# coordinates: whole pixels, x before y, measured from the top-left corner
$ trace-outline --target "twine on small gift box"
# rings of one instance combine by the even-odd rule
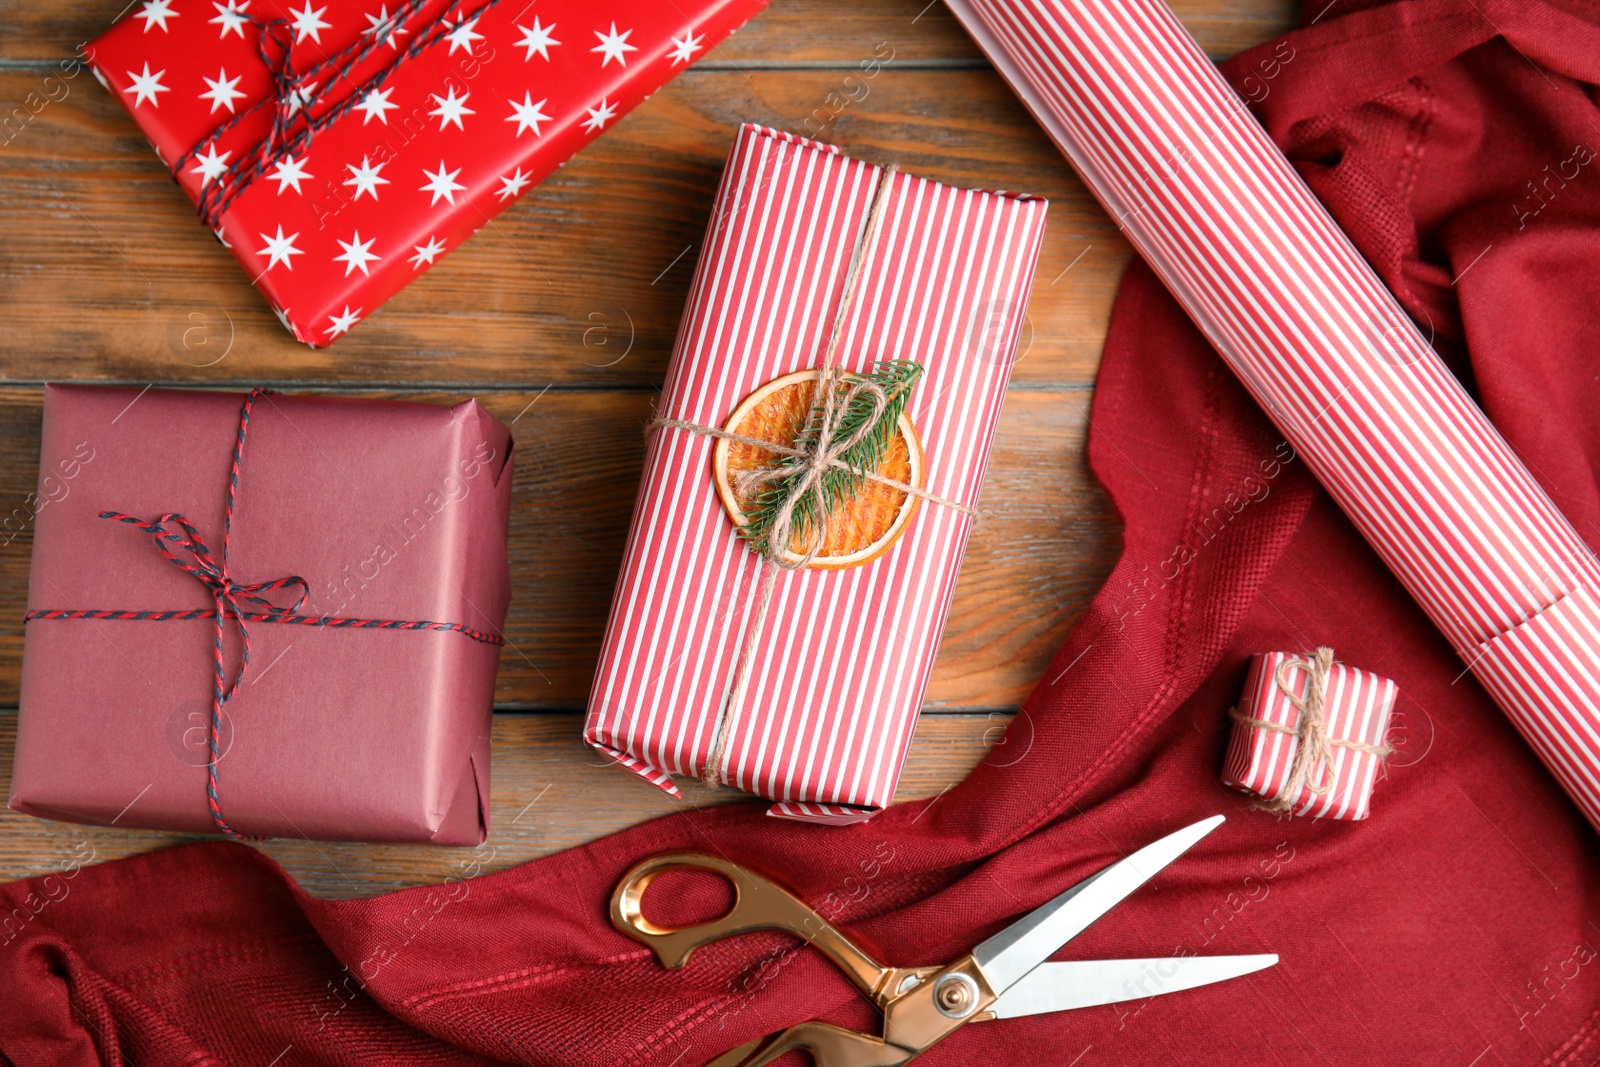
[[[833,503],[823,482],[828,471],[847,470],[860,481],[871,481],[973,518],[979,513],[971,507],[844,461],[845,455],[877,430],[893,400],[911,384],[910,380],[890,389],[837,365],[838,350],[864,269],[866,256],[879,227],[886,197],[897,169],[892,163],[882,171],[860,240],[856,246],[811,401],[810,413],[802,425],[816,428],[796,447],[681,419],[653,419],[646,430],[673,429],[741,444],[801,461],[799,478],[792,478],[773,508],[761,541],[752,543],[759,557],[757,608],[745,633],[733,683],[715,727],[711,750],[700,776],[709,785],[723,784],[727,745],[740,716],[757,645],[780,570],[798,570],[812,563],[824,547]],[[797,469],[792,465],[760,468],[738,475],[740,495],[790,479]],[[803,555],[789,550],[795,532],[796,512],[808,499],[811,505],[801,530],[812,535]],[[860,401],[868,407],[867,416],[843,431],[840,419]]]
[[[1328,736],[1324,704],[1327,678],[1334,661],[1334,650],[1321,646],[1312,658],[1292,657],[1281,662],[1273,674],[1274,685],[1298,711],[1298,723],[1292,727],[1247,715],[1234,708],[1229,713],[1233,720],[1249,727],[1297,737],[1296,752],[1284,783],[1274,796],[1261,799],[1256,806],[1277,814],[1292,808],[1304,789],[1317,797],[1327,796],[1332,787],[1331,768],[1332,749],[1336,747],[1384,759],[1394,751],[1386,744],[1375,745]],[[1285,676],[1295,669],[1307,671],[1308,679],[1305,698],[1300,697]],[[1314,776],[1314,771],[1321,766],[1320,782]]]

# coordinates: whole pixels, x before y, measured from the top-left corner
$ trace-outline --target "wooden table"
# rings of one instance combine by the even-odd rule
[[[515,430],[517,456],[510,544],[514,590],[497,693],[488,868],[503,868],[687,806],[736,801],[739,793],[687,784],[682,802],[605,763],[579,741],[580,725],[642,461],[642,427],[663,376],[726,150],[737,122],[755,121],[836,142],[850,153],[957,185],[1028,190],[1054,201],[1025,335],[983,495],[989,516],[973,538],[898,798],[933,798],[986,756],[1116,559],[1119,525],[1082,460],[1088,404],[1116,283],[1132,251],[938,0],[780,0],[330,349],[314,351],[292,342],[231,257],[206,233],[124,109],[86,73],[61,79],[60,63],[112,21],[125,0],[3,0],[0,4],[0,309],[0,787],[10,787],[43,382],[50,380],[343,392],[445,401],[475,395]],[[315,894],[350,897],[443,880],[469,858],[458,849],[277,840],[261,846]],[[6,812],[0,816],[0,881],[49,872],[89,853],[103,860],[180,842],[186,835],[64,825]],[[1294,20],[1292,0],[1174,0],[1174,8],[1211,56],[1223,57],[1287,30]],[[889,56],[882,72],[863,78],[860,62]]]

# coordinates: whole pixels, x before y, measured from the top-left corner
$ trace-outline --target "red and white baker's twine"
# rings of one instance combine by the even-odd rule
[[[457,623],[410,620],[361,619],[299,614],[309,600],[310,588],[304,577],[292,576],[255,583],[238,583],[230,576],[228,565],[235,500],[239,486],[239,473],[251,412],[256,398],[272,391],[255,389],[244,399],[232,454],[224,515],[224,538],[220,559],[213,555],[196,528],[183,514],[165,513],[152,523],[118,511],[102,511],[98,517],[129,524],[152,534],[158,551],[170,562],[206,586],[213,597],[214,608],[177,611],[90,610],[39,610],[27,612],[24,621],[71,619],[153,621],[183,621],[207,618],[215,620],[212,701],[208,730],[207,801],[212,820],[220,832],[232,839],[254,841],[266,839],[239,833],[228,824],[221,811],[218,788],[219,740],[223,710],[245,678],[251,660],[252,642],[248,623],[259,622],[343,628],[458,632],[474,640],[497,646],[505,644],[503,637]],[[231,682],[227,680],[224,643],[226,619],[235,618],[243,647],[240,668]],[[299,595],[289,607],[280,607],[259,594],[287,588],[299,588]],[[244,611],[245,603],[260,606],[260,611]]]

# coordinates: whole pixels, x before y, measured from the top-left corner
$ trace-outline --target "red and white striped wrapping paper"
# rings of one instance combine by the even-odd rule
[[[1392,680],[1335,662],[1326,676],[1323,695],[1324,722],[1329,740],[1355,742],[1371,746],[1383,746],[1398,689]],[[1368,818],[1371,795],[1381,760],[1377,754],[1333,745],[1331,767],[1324,761],[1310,767],[1303,787],[1289,809],[1294,814],[1354,821]],[[1297,736],[1234,722],[1222,773],[1223,784],[1270,800],[1278,797],[1289,777],[1299,742]],[[1300,712],[1276,681],[1279,668],[1286,660],[1310,658],[1287,652],[1274,652],[1253,656],[1238,709],[1239,715],[1273,723],[1292,730],[1299,728]],[[1285,672],[1285,680],[1298,700],[1306,700],[1311,671],[1300,667]],[[1321,796],[1311,791],[1310,783],[1327,783],[1331,787]]]
[[[1446,636],[1594,825],[1600,823],[1600,564],[1459,383],[1161,0],[949,0],[950,6],[1336,500]]]
[[[779,571],[767,616],[753,650],[748,688],[736,714],[726,707],[759,596],[759,557],[736,534],[713,488],[710,437],[675,429],[653,431],[589,709],[585,739],[674,796],[673,774],[703,777],[722,715],[731,723],[717,780],[776,801],[772,815],[836,823],[863,820],[890,802],[930,673],[972,519],[958,511],[925,501],[898,542],[875,561],[851,569]],[[876,358],[916,359],[927,368],[907,410],[925,445],[927,492],[974,507],[1013,359],[1048,207],[1040,198],[956,189],[845,157],[836,148],[747,124],[734,140],[656,416],[720,427],[743,398],[778,375],[820,365],[879,181],[889,182],[835,359],[841,366],[865,370]]]

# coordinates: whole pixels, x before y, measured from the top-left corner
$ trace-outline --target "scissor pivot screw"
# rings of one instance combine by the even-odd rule
[[[980,994],[975,981],[967,975],[957,972],[946,975],[936,983],[933,996],[936,1008],[944,1016],[955,1019],[967,1018],[975,1009]]]

